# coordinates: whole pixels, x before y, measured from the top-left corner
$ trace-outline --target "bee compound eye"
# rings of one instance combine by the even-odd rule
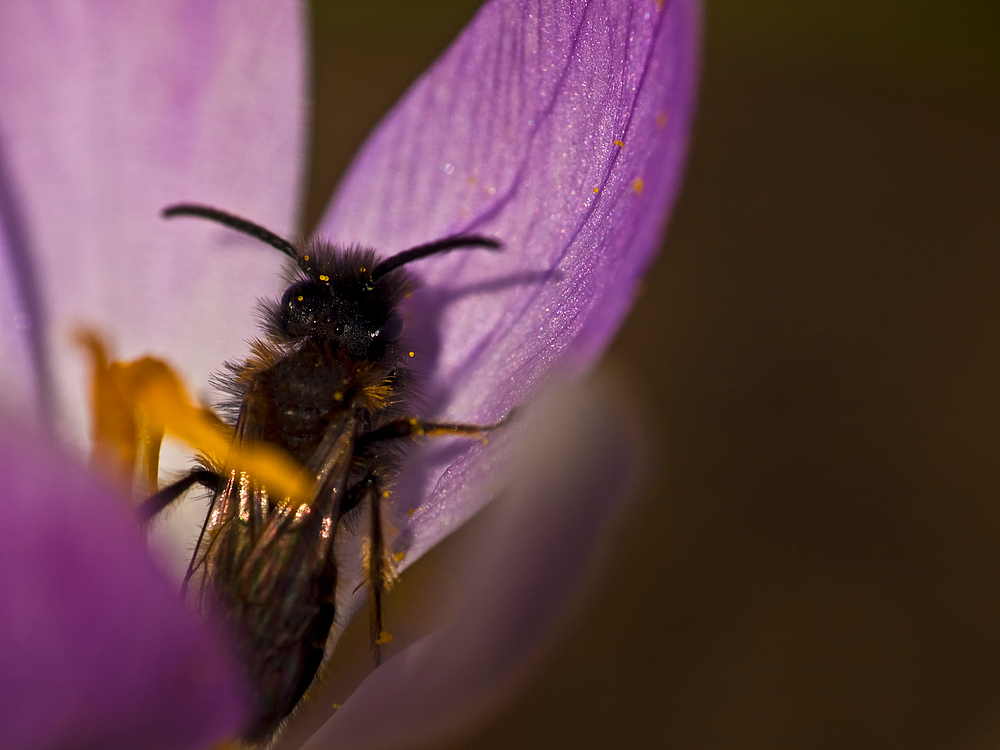
[[[301,336],[323,334],[330,326],[334,299],[328,287],[309,281],[295,283],[285,293],[281,301],[282,319],[286,332],[293,336]]]

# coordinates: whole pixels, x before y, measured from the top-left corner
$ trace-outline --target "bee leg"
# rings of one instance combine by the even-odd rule
[[[439,437],[444,436],[452,436],[478,438],[483,438],[488,433],[509,423],[517,411],[512,409],[504,418],[493,424],[485,425],[427,422],[416,418],[400,419],[389,422],[376,429],[359,436],[358,445],[359,450],[371,444],[384,440],[425,436]]]
[[[386,535],[382,510],[382,502],[389,494],[382,489],[379,478],[375,471],[370,471],[363,480],[355,485],[347,492],[340,508],[341,518],[366,501],[370,510],[369,540],[363,547],[363,568],[368,580],[359,586],[367,585],[369,590],[371,621],[371,642],[376,667],[381,664],[381,647],[392,640],[391,634],[386,630],[384,600],[385,594],[394,577],[394,568],[386,556]]]
[[[191,472],[186,476],[152,495],[140,504],[137,510],[140,517],[144,522],[151,519],[196,484],[200,484],[207,489],[217,490],[222,478],[215,472],[205,469],[199,469]]]
[[[358,486],[358,503],[363,499],[369,499],[371,523],[369,544],[367,546],[364,567],[368,575],[369,593],[371,601],[371,630],[372,648],[376,667],[381,664],[381,646],[393,639],[386,629],[384,613],[384,598],[392,573],[391,565],[386,558],[386,538],[381,508],[382,500],[388,495],[382,489],[376,474],[372,471]]]

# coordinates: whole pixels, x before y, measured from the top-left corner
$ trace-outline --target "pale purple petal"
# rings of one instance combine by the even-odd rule
[[[623,420],[605,391],[564,384],[544,401],[519,434],[518,457],[507,472],[516,478],[508,493],[495,501],[500,507],[490,509],[490,522],[467,547],[476,551],[475,558],[465,561],[460,611],[446,625],[394,655],[359,687],[332,719],[306,744],[304,748],[351,748],[357,750],[441,746],[493,711],[522,681],[557,635],[604,558],[601,553],[623,512],[622,494],[630,487],[640,460],[635,430]]]
[[[506,245],[502,254],[468,251],[424,261],[413,268],[427,283],[409,307],[418,335],[415,360],[427,378],[427,415],[466,421],[491,421],[525,400],[547,373],[558,367],[577,371],[591,364],[603,350],[632,303],[638,281],[658,247],[667,212],[678,190],[694,103],[699,32],[696,0],[580,2],[488,2],[442,59],[421,78],[375,132],[353,164],[318,233],[341,242],[365,242],[387,253],[459,231],[496,235]],[[424,503],[405,532],[410,535],[409,562],[475,511],[490,497],[484,486],[492,461],[478,445],[456,459],[456,448],[416,467],[400,486],[416,490],[403,504]]]
[[[205,747],[235,733],[241,723],[243,712],[233,668],[197,616],[182,605],[176,590],[153,565],[145,551],[137,525],[126,516],[125,500],[90,474],[24,431],[15,431],[8,425],[0,433],[0,470],[3,511],[0,517],[0,670],[0,747],[23,750],[63,748],[144,748],[170,750]]]
[[[302,168],[304,96],[304,37],[299,3],[233,0],[148,3],[67,3],[15,0],[0,7],[0,325],[4,408],[29,413],[38,406],[29,387],[46,365],[32,347],[31,331],[43,334],[66,426],[77,439],[83,432],[86,377],[81,356],[70,344],[75,326],[90,325],[105,333],[125,358],[151,352],[174,359],[193,381],[202,383],[220,361],[241,351],[254,326],[250,312],[256,295],[277,285],[274,268],[246,249],[158,217],[163,206],[182,200],[210,202],[241,211],[286,233],[293,226]],[[230,734],[240,725],[241,712],[220,651],[148,559],[136,529],[110,502],[111,491],[51,452],[2,438],[0,448],[5,513],[0,527],[0,632],[0,747],[200,747]]]
[[[21,250],[33,259],[49,323],[46,345],[54,361],[60,403],[75,437],[82,435],[86,370],[70,339],[75,325],[92,325],[109,335],[123,358],[152,352],[176,361],[191,381],[202,384],[222,360],[244,350],[244,339],[255,332],[251,309],[256,295],[275,288],[280,260],[251,243],[220,244],[221,232],[194,231],[190,223],[163,221],[158,214],[165,205],[183,200],[213,203],[250,216],[284,233],[293,229],[302,173],[304,94],[304,38],[299,4],[290,0],[197,0],[138,3],[67,3],[39,0],[13,0],[0,7],[0,135],[4,148],[5,180],[26,229]]]
[[[0,405],[38,416],[50,426],[54,416],[51,412],[53,406],[52,375],[49,361],[44,350],[44,335],[47,325],[47,318],[40,294],[36,263],[30,252],[26,238],[27,231],[7,164],[6,145],[0,132],[0,353],[0,381],[3,385],[3,396]]]

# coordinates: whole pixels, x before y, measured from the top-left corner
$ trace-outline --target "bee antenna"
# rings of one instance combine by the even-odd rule
[[[501,249],[502,244],[495,239],[478,235],[456,235],[430,243],[413,247],[383,261],[372,270],[372,281],[406,264],[429,256],[462,248],[483,248],[495,250]]]
[[[171,218],[179,216],[190,216],[203,218],[213,221],[262,241],[282,252],[297,262],[301,261],[293,244],[265,228],[248,220],[227,212],[207,206],[198,204],[185,204],[181,203],[167,207],[162,212],[163,218]]]

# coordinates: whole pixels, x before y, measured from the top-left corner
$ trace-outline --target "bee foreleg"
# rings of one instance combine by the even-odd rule
[[[206,469],[199,469],[191,472],[181,479],[171,484],[149,497],[139,505],[137,511],[142,521],[148,521],[196,484],[200,484],[206,488],[214,491],[218,489],[221,479],[220,475],[213,471]]]

